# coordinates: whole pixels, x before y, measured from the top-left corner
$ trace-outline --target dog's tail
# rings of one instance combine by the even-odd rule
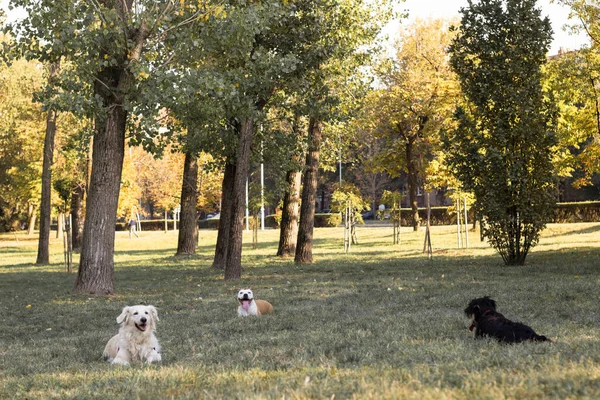
[[[543,335],[537,335],[535,339],[533,340],[541,342],[547,341],[548,342],[552,342],[552,340]]]

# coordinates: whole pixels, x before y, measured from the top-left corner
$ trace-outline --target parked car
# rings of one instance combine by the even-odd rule
[[[215,213],[217,214],[208,214],[206,219],[219,219],[220,217],[220,213]]]
[[[373,210],[369,210],[371,211],[366,211],[362,213],[361,214],[361,215],[364,221],[365,220],[374,219],[374,214]]]

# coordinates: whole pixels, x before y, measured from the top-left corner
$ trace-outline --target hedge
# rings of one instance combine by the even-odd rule
[[[591,201],[589,202],[565,203],[557,203],[554,210],[553,223],[592,222],[600,222],[600,201]],[[431,207],[431,214],[430,225],[451,225],[456,224],[456,214],[447,212],[449,207]],[[341,214],[337,213],[330,214],[326,213],[315,214],[315,227],[334,227],[339,226],[342,222]],[[164,230],[164,219],[162,220],[141,220],[142,231],[159,231]],[[265,226],[269,228],[280,228],[281,214],[265,215]],[[219,219],[199,220],[198,225],[200,229],[218,229],[219,223]],[[401,208],[401,226],[409,226],[412,222],[412,210],[408,208]],[[419,208],[418,211],[422,222],[425,222],[427,217],[427,208]],[[123,222],[118,222],[116,228],[117,231],[126,231],[128,227],[127,223]],[[468,213],[469,224],[472,224],[474,216],[473,210],[471,208]],[[168,220],[168,229],[173,231],[173,220]]]
[[[141,220],[140,223],[142,231],[160,231],[165,229],[165,223],[164,219],[160,220]],[[125,231],[129,230],[127,222],[118,222],[116,225],[116,231]],[[168,230],[174,230],[174,220],[168,220],[167,222]]]
[[[600,222],[600,201],[592,201],[588,202],[568,203],[558,203],[554,210],[554,218],[553,222],[558,223],[583,222]]]

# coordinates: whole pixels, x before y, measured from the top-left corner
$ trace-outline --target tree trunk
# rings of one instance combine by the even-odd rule
[[[113,101],[108,108],[108,114],[105,121],[96,121],[97,127],[95,137],[93,141],[93,157],[89,191],[86,203],[86,217],[84,227],[80,263],[74,290],[75,293],[100,294],[112,294],[114,290],[114,258],[113,260],[116,219],[124,154],[124,146],[127,112],[121,104]]]
[[[40,265],[49,264],[49,243],[51,216],[51,181],[54,147],[56,128],[56,120],[57,114],[55,109],[48,109],[46,124],[46,133],[44,143],[42,175],[42,189],[40,211],[40,226],[37,257],[36,264]],[[49,85],[51,80],[52,82],[58,70],[57,64],[51,64],[50,69]]]
[[[253,123],[252,119],[248,118],[241,121],[240,129],[239,142],[236,157],[236,168],[232,195],[231,216],[229,241],[227,249],[227,262],[225,268],[225,280],[235,280],[240,278],[242,269],[241,262],[245,199],[245,186],[248,175],[251,147],[253,136]]]
[[[86,184],[85,191],[86,195],[89,194],[89,190],[91,179],[92,168],[93,154],[93,149],[94,135],[91,135],[89,139],[88,147],[88,151],[86,161]]]
[[[72,227],[72,246],[74,251],[81,251],[83,228],[83,211],[82,207],[83,203],[84,189],[85,185],[83,183],[79,183],[74,186],[71,196],[71,205]]]
[[[409,139],[406,143],[406,153],[407,169],[408,181],[409,199],[412,210],[412,222],[413,230],[416,231],[419,229],[420,221],[418,210],[417,192],[418,184],[418,169],[416,165],[417,161],[413,151],[414,145],[414,140]]]
[[[178,241],[177,255],[186,255],[195,254],[198,240],[198,230],[196,205],[198,200],[198,165],[196,156],[186,151],[185,159],[181,199],[181,211]]]
[[[228,161],[225,166],[224,175],[222,185],[222,189],[220,215],[217,240],[212,268],[224,270],[227,263],[227,251],[229,242],[231,217],[232,210],[231,209],[233,194],[234,181],[236,172],[236,165]]]
[[[295,258],[295,263],[299,264],[312,263],[312,245],[313,237],[315,208],[320,149],[322,134],[321,127],[321,123],[313,118],[311,118],[309,124],[309,147],[306,159],[306,166],[303,181],[302,198],[299,229]]]
[[[62,238],[63,233],[64,229],[65,217],[64,212],[60,211],[57,217],[57,232],[56,237],[57,239]]]
[[[301,171],[293,171],[288,171],[286,178],[287,186],[284,199],[281,222],[279,246],[277,252],[277,256],[286,257],[295,254],[296,248],[296,243],[298,234],[299,212],[299,205],[302,175]]]
[[[30,212],[28,222],[28,234],[29,236],[33,235],[35,228],[36,220],[37,216],[38,206],[37,204],[32,204]]]

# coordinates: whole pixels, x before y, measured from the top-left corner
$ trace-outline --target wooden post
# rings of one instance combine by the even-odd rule
[[[430,213],[431,209],[430,204],[430,193],[428,192],[426,193],[427,211],[427,217],[426,230],[424,246],[423,252],[426,253],[429,259],[432,259],[432,247],[431,243],[430,224]]]
[[[459,249],[462,248],[462,244],[461,237],[462,236],[461,231],[461,225],[460,218],[461,220],[460,203],[460,199],[456,199],[456,207],[457,227],[457,246]]]
[[[351,219],[350,215],[351,211],[351,203],[349,200],[346,202],[346,206],[344,216],[344,250],[347,254],[350,250],[351,244]]]
[[[168,225],[167,214],[167,210],[166,207],[164,213],[165,229],[165,233],[169,232],[168,231]]]
[[[467,200],[465,196],[464,199],[464,218],[465,238],[465,248],[467,248],[469,247],[468,228],[468,222],[467,215],[468,217],[467,204]]]
[[[258,213],[254,215],[253,219],[254,219],[252,228],[253,234],[253,248],[256,249],[258,248],[258,230],[259,220]]]
[[[71,273],[72,271],[72,255],[73,251],[72,242],[72,216],[70,213],[67,228],[67,239],[68,261],[68,267],[67,272]]]
[[[137,231],[140,232],[141,232],[141,225],[140,216],[138,212],[136,210],[136,217]]]

